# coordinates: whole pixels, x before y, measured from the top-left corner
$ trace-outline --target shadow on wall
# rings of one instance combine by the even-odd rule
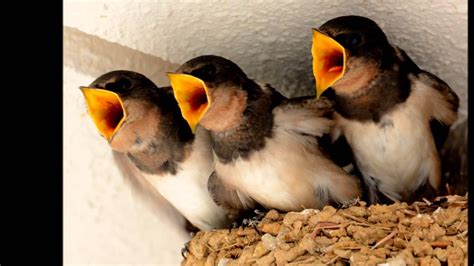
[[[103,39],[93,35],[87,34],[71,27],[64,27],[64,65],[89,76],[98,77],[107,72],[121,69],[135,71],[143,74],[160,86],[166,84],[168,80],[164,73],[175,70],[179,65],[171,63],[155,56],[144,53]],[[141,175],[133,172],[130,167],[120,167],[126,164],[124,158],[125,155],[113,152],[114,159],[124,179],[133,189],[136,195],[143,199],[150,207],[160,209],[158,213],[162,212],[164,208],[164,204],[168,205],[165,199],[146,183]],[[171,216],[178,212],[172,206],[166,206],[171,209],[168,214]]]
[[[64,26],[64,65],[72,68],[84,74],[97,77],[107,72],[115,70],[131,70],[143,74],[149,78],[159,86],[169,85],[169,83],[165,73],[169,71],[175,71],[179,66],[179,64],[175,64],[155,56],[141,52],[119,44],[111,42],[96,36],[88,34],[74,28]]]

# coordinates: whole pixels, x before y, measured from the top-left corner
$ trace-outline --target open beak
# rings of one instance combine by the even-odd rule
[[[187,74],[175,73],[167,73],[172,88],[182,114],[182,115],[189,125],[194,134],[198,124],[208,109],[211,103],[208,89],[203,80]]]
[[[121,126],[127,116],[127,114],[123,103],[119,96],[115,93],[107,90],[84,87],[80,87],[80,88],[84,95],[86,102],[89,114],[95,124],[101,135],[105,137],[109,142],[112,136],[116,133]]]
[[[313,66],[313,73],[315,77],[317,97],[319,98],[322,93],[331,86],[344,75],[346,67],[346,55],[344,47],[336,41],[315,29],[313,29],[313,42],[312,46]]]

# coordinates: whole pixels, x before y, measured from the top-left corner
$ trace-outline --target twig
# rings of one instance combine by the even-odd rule
[[[314,256],[308,255],[304,255],[306,256],[301,256],[290,262],[295,263],[301,264],[305,263],[309,263],[314,262],[315,258]]]
[[[426,206],[430,206],[433,204],[425,198],[423,196],[422,200],[428,205]]]
[[[452,195],[451,189],[449,184],[447,183],[446,182],[446,187],[448,195]]]
[[[336,223],[324,221],[320,222],[319,221],[316,225],[316,227],[321,228],[326,227],[330,226],[328,227],[335,226],[341,226],[341,225]]]
[[[374,225],[368,223],[354,222],[349,223],[352,225],[357,225],[371,227]]]
[[[340,215],[344,216],[353,220],[361,223],[365,223],[367,221],[361,218],[356,217],[352,215],[342,212],[341,211]]]
[[[344,250],[359,250],[363,247],[346,247],[348,248],[344,248]]]
[[[329,225],[327,226],[322,226],[317,229],[338,229],[346,226],[340,225]]]
[[[394,231],[382,239],[378,242],[371,248],[372,250],[376,248],[387,241],[393,237],[398,233],[398,229],[395,229]]]
[[[461,220],[456,228],[456,231],[458,231],[461,226],[461,225],[465,222]]]
[[[406,232],[402,232],[405,230],[402,230],[401,226],[403,225],[399,224],[398,225],[398,229],[400,233],[401,234],[402,234],[405,241],[405,245],[407,245],[408,241],[407,237],[405,233]]]
[[[416,212],[405,209],[401,209],[400,211],[404,213],[409,215],[416,216],[417,214]]]
[[[420,215],[420,210],[418,206],[418,204],[413,204],[414,207],[418,215],[419,213]]]
[[[212,251],[210,252],[214,252],[217,250],[215,250],[207,243],[203,241],[200,242],[202,243],[208,248]]]
[[[222,247],[214,251],[219,251],[227,249],[234,247],[238,245],[238,243],[233,243],[235,244],[231,244],[227,246]],[[208,244],[207,246],[212,250]]]
[[[334,257],[328,261],[324,263],[327,265],[331,264],[336,261],[339,257],[338,255],[334,255],[336,256]]]
[[[376,225],[367,223],[351,222],[350,221],[350,225],[357,225],[362,226],[371,227],[375,226],[380,229],[391,231],[393,229],[390,227],[381,227],[380,225]]]
[[[319,234],[322,229],[337,229],[345,226],[338,224],[330,222],[318,222],[315,227],[314,230],[311,235],[312,237],[313,238],[314,238]]]
[[[432,242],[431,245],[434,248],[438,247],[442,248],[445,248],[451,244],[451,242],[449,241],[434,241],[436,242]]]

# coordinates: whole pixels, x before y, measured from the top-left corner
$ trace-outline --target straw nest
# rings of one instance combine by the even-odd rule
[[[327,205],[321,210],[306,209],[300,212],[278,213],[275,209],[268,212],[259,220],[252,221],[246,227],[198,232],[189,243],[187,257],[181,265],[345,265],[443,265],[467,265],[467,232],[468,228],[467,215],[467,193],[466,196],[451,195],[437,198],[432,202],[427,200],[409,205],[403,202],[390,205],[372,205],[367,207],[365,202],[358,201],[339,209]]]

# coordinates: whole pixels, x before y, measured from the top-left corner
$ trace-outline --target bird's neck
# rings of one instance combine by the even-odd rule
[[[246,107],[242,115],[241,122],[234,128],[219,132],[211,131],[211,141],[212,147],[218,159],[222,163],[230,163],[239,158],[244,159],[248,158],[250,154],[263,148],[265,144],[265,137],[270,137],[272,133],[273,119],[272,109],[273,109],[272,99],[270,95],[263,92],[261,88],[254,90],[249,90],[247,100]]]
[[[139,170],[144,172],[157,175],[168,174],[176,174],[178,170],[178,164],[186,159],[189,154],[195,139],[187,123],[183,118],[176,104],[167,106],[162,105],[161,120],[154,135],[147,140],[143,140],[144,143],[140,149],[134,149],[133,152],[128,152],[128,156]],[[174,98],[169,100],[174,100]]]
[[[382,116],[393,108],[398,104],[403,102],[407,99],[410,92],[410,83],[406,74],[399,70],[399,65],[394,65],[393,67],[382,71],[376,75],[363,87],[359,87],[355,89],[353,94],[345,94],[336,92],[333,97],[335,101],[335,107],[336,111],[346,118],[362,121],[368,121],[379,122]]]

